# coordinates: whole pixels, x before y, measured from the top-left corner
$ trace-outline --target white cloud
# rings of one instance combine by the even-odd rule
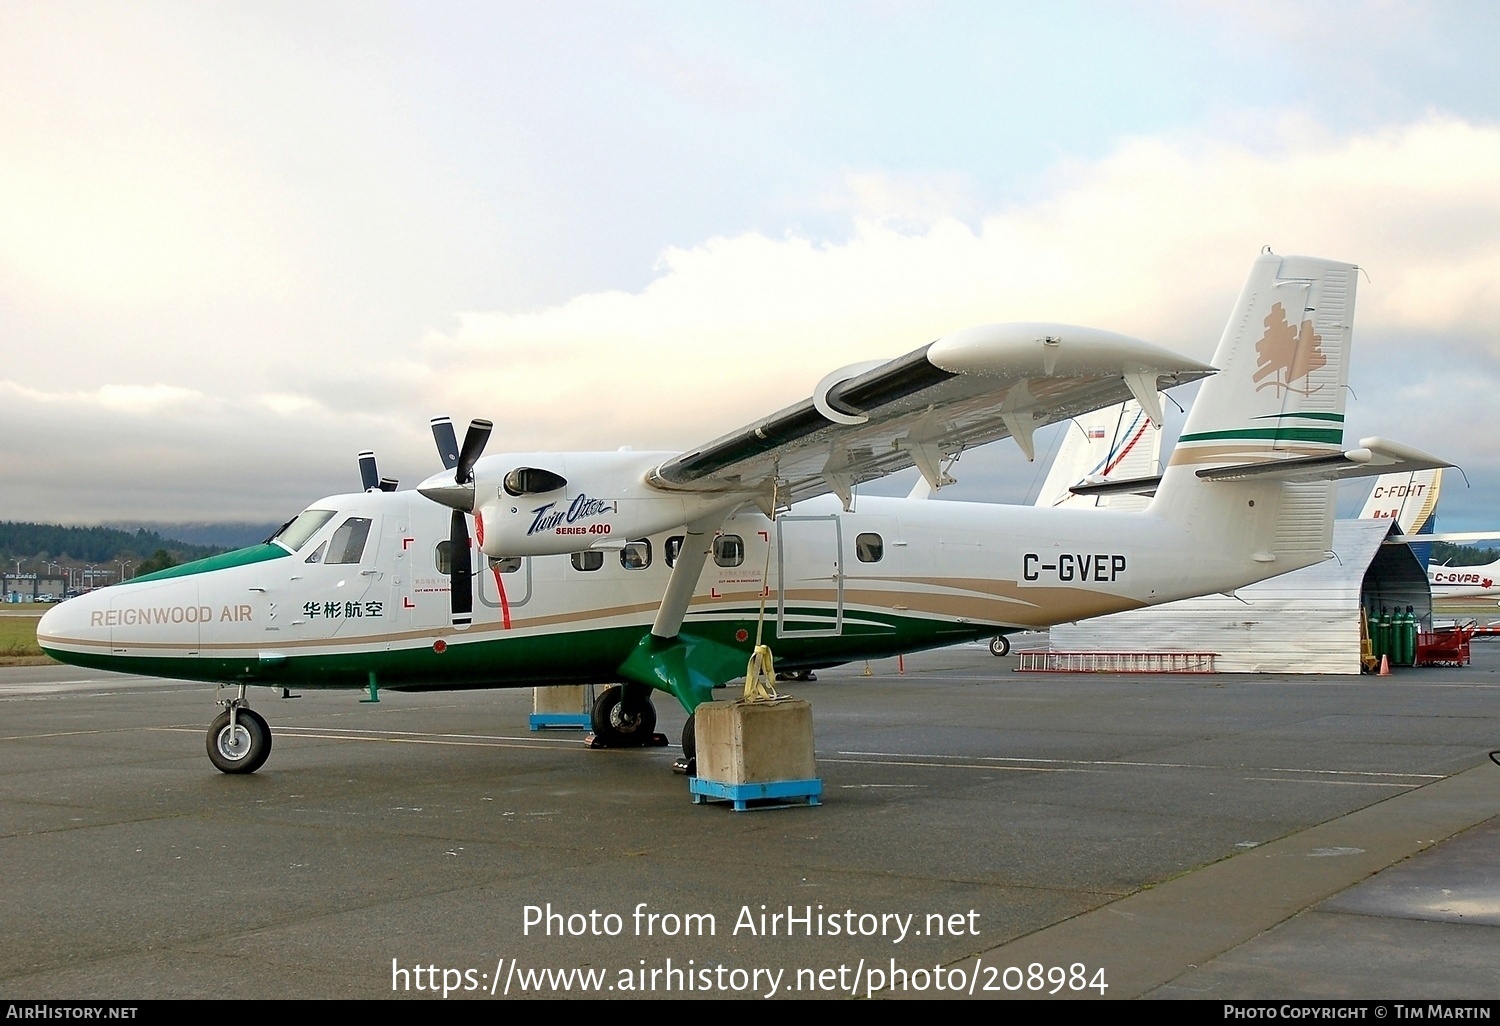
[[[875,198],[876,208],[843,243],[746,235],[666,252],[657,279],[639,293],[595,293],[534,314],[470,313],[450,332],[430,333],[423,354],[434,366],[461,366],[464,375],[444,388],[455,404],[492,413],[518,444],[609,447],[621,441],[666,446],[692,443],[800,397],[827,371],[845,362],[903,353],[955,328],[984,321],[1041,319],[1090,324],[1141,336],[1207,358],[1229,304],[1260,245],[1357,261],[1373,278],[1362,286],[1357,328],[1361,347],[1388,345],[1415,329],[1499,351],[1500,295],[1493,286],[1500,255],[1500,130],[1436,118],[1346,140],[1310,135],[1300,122],[1267,154],[1207,141],[1128,140],[1102,162],[1069,166],[1056,193],[1038,203],[993,213],[974,230],[953,217],[939,217],[915,234],[886,224],[891,190],[876,189],[864,173],[851,182],[852,195]]]
[[[276,370],[274,388],[187,368],[167,381],[146,382],[70,407],[67,417],[112,442],[90,467],[103,495],[139,494],[139,508],[100,504],[97,516],[160,516],[137,483],[178,465],[198,467],[199,483],[174,495],[174,509],[184,517],[267,515],[326,492],[352,485],[352,452],[375,446],[408,482],[434,468],[425,423],[435,413],[495,419],[491,451],[543,448],[678,448],[711,438],[802,397],[826,372],[845,363],[898,355],[965,325],[997,320],[1058,320],[1124,331],[1207,359],[1249,264],[1261,246],[1351,260],[1365,267],[1356,325],[1355,387],[1374,424],[1350,432],[1385,434],[1466,460],[1472,477],[1500,471],[1473,433],[1436,432],[1394,390],[1361,377],[1361,367],[1385,367],[1409,386],[1450,377],[1457,357],[1499,358],[1500,182],[1500,128],[1435,116],[1355,136],[1337,138],[1301,117],[1270,125],[1255,150],[1201,135],[1124,140],[1104,159],[1058,166],[1046,196],[973,218],[947,208],[967,201],[953,181],[858,173],[847,183],[854,227],[841,242],[748,233],[666,250],[650,284],[638,291],[597,291],[536,312],[472,311],[421,338],[341,347],[358,358],[309,359],[300,340],[269,339],[238,357]],[[153,433],[132,449],[120,404],[152,412]],[[67,477],[37,475],[35,494],[74,495]],[[240,473],[216,474],[202,460],[227,449]],[[37,464],[52,471],[71,463],[52,439]],[[0,411],[0,430],[13,429],[27,404],[8,401]],[[1416,337],[1444,348],[1444,359],[1410,358]],[[273,497],[262,482],[284,464]],[[12,490],[0,515],[18,515]]]

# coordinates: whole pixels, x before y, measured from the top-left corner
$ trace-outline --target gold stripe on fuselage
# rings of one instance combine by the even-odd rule
[[[1140,600],[1078,588],[1021,586],[1016,582],[966,578],[863,578],[867,581],[894,580],[960,592],[949,594],[864,587],[860,580],[850,581],[845,590],[846,616],[865,611],[918,617],[973,621],[1008,626],[1033,627],[1060,620],[1081,619],[1145,605]],[[658,602],[642,602],[590,610],[514,619],[508,629],[498,622],[477,623],[462,631],[447,623],[419,629],[339,637],[292,639],[263,638],[252,641],[209,643],[155,643],[125,639],[95,640],[38,636],[39,644],[58,649],[107,650],[124,649],[133,654],[157,652],[232,654],[277,651],[337,650],[443,639],[463,640],[528,635],[545,628],[603,627],[601,622],[656,612]],[[757,589],[711,596],[695,596],[690,605],[700,612],[713,612],[714,608],[759,603],[763,595]],[[831,588],[796,589],[785,592],[785,601],[832,607],[838,594]],[[766,596],[767,612],[775,614],[777,594]]]

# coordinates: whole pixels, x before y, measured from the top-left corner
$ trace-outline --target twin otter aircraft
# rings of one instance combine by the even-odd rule
[[[474,420],[461,446],[445,419],[433,424],[447,469],[407,493],[376,478],[373,456],[361,460],[367,491],[314,502],[268,542],[96,590],[48,612],[37,630],[41,647],[57,660],[135,673],[236,685],[211,726],[206,747],[214,766],[227,773],[252,772],[271,749],[270,728],[246,701],[247,686],[420,690],[622,682],[602,692],[592,714],[596,733],[609,744],[641,743],[655,728],[652,690],[670,693],[691,713],[713,688],[744,674],[764,607],[766,638],[782,668],[806,669],[963,642],[1213,592],[1226,591],[1318,562],[1328,555],[1334,511],[1334,478],[1441,462],[1377,438],[1343,450],[1344,397],[1357,271],[1352,264],[1265,253],[1256,261],[1214,356],[1218,374],[1204,384],[1153,499],[1143,512],[858,497],[856,485],[915,465],[934,490],[963,449],[1011,436],[1030,457],[1035,428],[1133,397],[1160,423],[1158,390],[1214,372],[1147,342],[1098,330],[1054,324],[989,324],[942,338],[897,360],[849,366],[824,378],[811,397],[724,437],[685,452],[522,453],[481,457],[490,423]]]

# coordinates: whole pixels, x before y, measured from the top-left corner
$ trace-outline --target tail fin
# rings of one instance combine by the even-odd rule
[[[1342,451],[1345,398],[1357,274],[1354,264],[1265,253],[1256,260],[1223,334],[1213,361],[1220,372],[1204,384],[1191,410],[1150,510],[1192,531],[1228,562],[1263,565],[1256,576],[1270,576],[1323,560],[1331,545],[1335,484],[1326,480],[1300,481],[1275,479],[1206,480],[1206,473],[1214,469],[1335,455]]]

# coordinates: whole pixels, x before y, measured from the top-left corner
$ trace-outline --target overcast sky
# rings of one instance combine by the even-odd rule
[[[687,448],[805,396],[827,371],[854,361],[896,356],[967,324],[1052,319],[1129,333],[1207,361],[1253,258],[1262,246],[1361,264],[1348,438],[1384,434],[1463,464],[1444,484],[1442,529],[1500,527],[1500,70],[1500,6],[1492,3],[772,3],[88,3],[0,1],[0,518],[71,522],[284,518],[322,495],[358,489],[356,452],[377,449],[383,473],[410,485],[440,468],[426,424],[436,414],[496,421],[489,450]],[[1046,473],[1005,443],[960,461],[955,497],[1025,501]]]

